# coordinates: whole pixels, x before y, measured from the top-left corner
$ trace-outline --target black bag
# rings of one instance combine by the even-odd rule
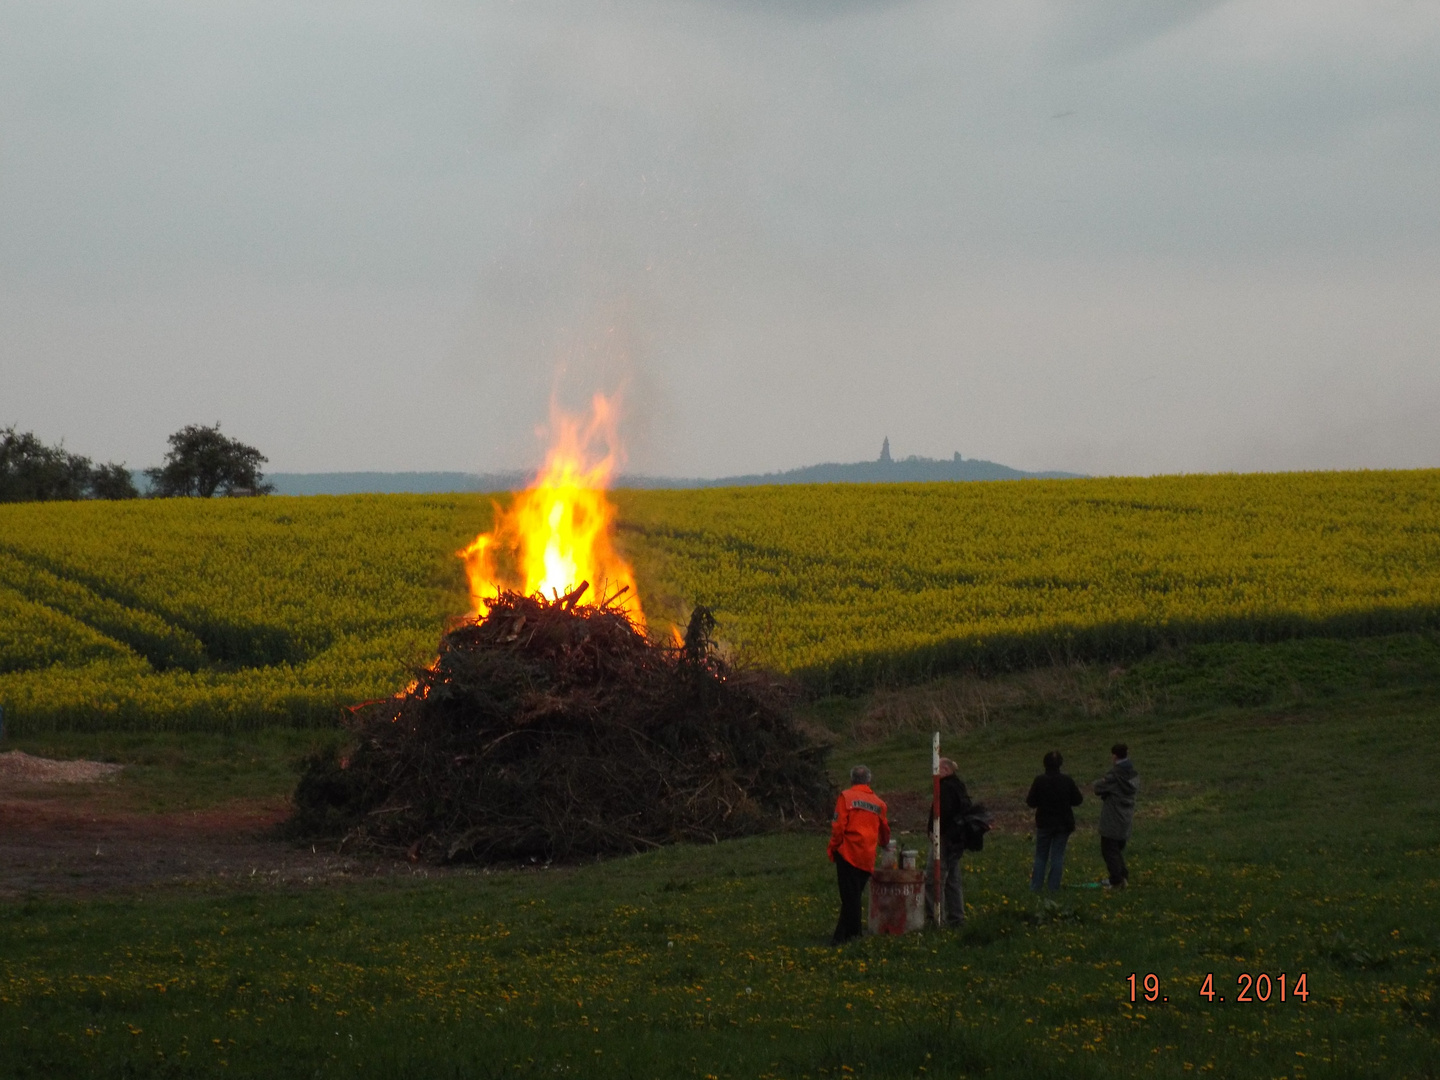
[[[985,834],[991,830],[991,817],[981,804],[974,804],[967,812],[962,820],[963,849],[967,851],[982,851]]]

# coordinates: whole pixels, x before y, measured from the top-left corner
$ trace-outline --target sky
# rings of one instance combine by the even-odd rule
[[[97,459],[156,465],[179,426],[209,422],[264,451],[271,471],[514,469],[539,463],[550,400],[580,408],[596,390],[621,392],[628,470],[676,476],[716,476],[874,458],[888,435],[894,456],[980,457],[1020,468],[1107,474],[1440,466],[1440,5],[1430,0],[510,0],[494,2],[0,0],[0,421]]]

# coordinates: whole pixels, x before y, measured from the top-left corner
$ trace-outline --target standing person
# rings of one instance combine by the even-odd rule
[[[1102,855],[1109,873],[1108,887],[1118,889],[1126,887],[1128,880],[1128,871],[1123,852],[1131,833],[1136,796],[1138,789],[1137,771],[1129,759],[1127,744],[1117,743],[1111,749],[1112,765],[1106,775],[1095,783],[1094,791],[1102,800],[1099,828]]]
[[[947,926],[957,927],[964,923],[964,903],[961,861],[965,844],[965,816],[973,810],[973,804],[965,786],[958,776],[956,763],[952,759],[942,758],[939,763],[940,819],[943,910]],[[927,899],[933,921],[934,901],[927,891]],[[933,828],[935,809],[932,805],[928,828]]]
[[[870,789],[871,771],[862,764],[851,769],[851,787],[841,792],[837,800],[828,852],[836,867],[841,906],[839,918],[832,939],[832,945],[839,945],[861,935],[861,897],[875,864],[877,847],[889,844],[890,834],[886,804]]]
[[[1069,837],[1076,830],[1073,808],[1082,804],[1084,797],[1071,777],[1060,772],[1064,759],[1057,749],[1044,754],[1042,761],[1044,773],[1035,777],[1026,799],[1027,806],[1035,809],[1035,852],[1031,883],[1031,890],[1039,892],[1045,882],[1047,861],[1049,865],[1048,886],[1052,892],[1061,888],[1065,852]]]

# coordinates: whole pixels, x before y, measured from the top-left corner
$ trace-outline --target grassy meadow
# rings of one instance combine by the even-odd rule
[[[1424,632],[1362,640],[1203,645],[1163,652],[1119,672],[1103,665],[817,702],[812,719],[835,730],[837,771],[863,756],[882,790],[925,790],[928,746],[918,715],[949,701],[947,744],[972,790],[1010,821],[1044,750],[1058,746],[1083,787],[1104,769],[1109,742],[1127,737],[1143,781],[1126,893],[1080,887],[1100,876],[1093,796],[1081,807],[1067,865],[1067,887],[1054,900],[1028,892],[1030,845],[1022,826],[992,833],[983,852],[966,856],[967,927],[827,948],[836,902],[822,835],[792,833],[577,866],[319,886],[163,889],[90,898],[37,897],[0,904],[0,1075],[341,1077],[368,1076],[749,1078],[938,1077],[1426,1077],[1440,1070],[1440,813],[1433,791],[1440,760],[1440,636]],[[198,804],[283,785],[303,732],[254,736],[249,764],[229,758],[236,736],[50,734],[19,742],[33,752],[97,751],[147,764],[121,779],[135,799]],[[1289,1000],[1237,1002],[1240,974],[1287,975]],[[1144,1002],[1143,976],[1154,973],[1160,1000]],[[992,703],[982,716],[958,707],[979,695]],[[1217,1000],[1198,994],[1208,973]],[[1308,997],[1292,997],[1301,972]],[[1143,981],[1132,1003],[1129,974]]]
[[[1128,660],[1166,643],[1362,635],[1440,625],[1440,471],[1176,477],[978,484],[848,485],[618,493],[622,544],[633,559],[651,621],[683,620],[696,602],[715,609],[722,637],[745,661],[796,674],[816,692],[858,693],[960,670],[1001,671],[1076,660]],[[455,551],[489,525],[492,505],[481,496],[394,496],[0,505],[0,699],[13,730],[231,730],[330,724],[342,705],[392,693],[410,666],[427,660],[446,617],[463,613],[469,600]]]

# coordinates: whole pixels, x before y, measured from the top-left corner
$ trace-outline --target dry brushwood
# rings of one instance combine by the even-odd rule
[[[357,846],[435,860],[546,860],[631,852],[677,841],[714,841],[824,818],[833,792],[822,766],[825,749],[810,742],[793,725],[778,681],[732,670],[711,651],[712,614],[697,607],[680,647],[655,644],[635,628],[610,599],[593,606],[578,603],[583,585],[561,599],[502,593],[484,618],[460,623],[442,637],[437,660],[401,695],[355,708],[349,724],[353,740],[350,750],[311,758],[297,789],[290,831],[294,836],[339,838],[347,851]]]

